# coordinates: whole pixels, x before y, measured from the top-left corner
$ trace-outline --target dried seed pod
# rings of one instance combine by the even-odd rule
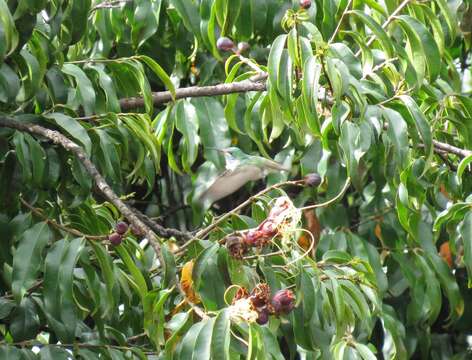
[[[244,241],[243,237],[235,235],[231,235],[226,238],[225,244],[231,256],[237,259],[242,259],[244,254],[247,253],[247,246]]]
[[[261,284],[257,284],[255,288],[251,291],[250,299],[254,306],[254,307],[259,308],[264,307],[269,303],[271,294],[270,291],[270,287],[265,283],[259,283]]]

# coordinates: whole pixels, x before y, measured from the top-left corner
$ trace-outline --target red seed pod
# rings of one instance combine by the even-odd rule
[[[224,51],[230,51],[234,48],[234,44],[232,40],[226,37],[220,37],[217,41],[216,45],[219,50]]]
[[[122,235],[128,231],[128,224],[122,221],[121,221],[116,224],[115,229],[118,234]]]
[[[269,320],[269,312],[267,308],[262,308],[258,313],[259,315],[257,320],[255,321],[260,325],[266,325]]]
[[[277,232],[277,226],[274,221],[268,218],[264,222],[260,224],[258,228],[261,232],[264,237],[270,237],[274,236]]]
[[[299,3],[301,8],[305,9],[309,9],[311,6],[311,0],[300,0],[300,2]]]
[[[250,299],[252,303],[255,308],[259,308],[264,307],[269,303],[270,299],[270,287],[265,283],[259,283],[251,292]]]
[[[263,236],[262,232],[257,229],[249,229],[248,231],[243,234],[244,243],[248,246],[257,246],[258,239]]]
[[[295,297],[292,291],[286,289],[284,290],[280,290],[276,293],[272,299],[271,303],[273,307],[276,314],[286,314],[290,312],[294,308],[295,304]]]
[[[112,245],[116,246],[121,244],[122,240],[122,235],[121,235],[117,233],[113,233],[109,235],[108,238]]]

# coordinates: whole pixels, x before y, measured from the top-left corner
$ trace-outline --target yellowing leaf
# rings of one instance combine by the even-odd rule
[[[193,286],[193,281],[192,276],[194,261],[189,261],[182,267],[181,274],[180,284],[182,289],[186,296],[187,300],[195,304],[200,303],[200,298],[195,292]]]

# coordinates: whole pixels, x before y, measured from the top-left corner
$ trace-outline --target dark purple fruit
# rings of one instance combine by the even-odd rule
[[[116,246],[121,244],[122,240],[122,235],[121,235],[118,233],[111,233],[108,238],[111,244]]]
[[[217,41],[217,43],[216,44],[218,49],[222,51],[230,51],[234,48],[234,44],[232,40],[226,37],[220,37]]]
[[[116,224],[115,229],[118,234],[122,235],[128,231],[128,224],[124,222],[121,221]]]
[[[267,308],[263,308],[259,311],[259,315],[256,321],[259,325],[265,325],[269,320],[269,312]]]
[[[309,173],[311,174],[307,174],[304,178],[304,182],[306,186],[316,187],[319,186],[322,180],[320,176],[316,173]]]
[[[309,9],[311,6],[311,0],[300,0],[300,2],[299,3],[301,8],[305,9]]]
[[[290,290],[279,290],[274,296],[272,299],[271,303],[274,309],[275,313],[280,314],[285,313],[285,314],[290,312],[295,306],[295,297],[292,291]]]

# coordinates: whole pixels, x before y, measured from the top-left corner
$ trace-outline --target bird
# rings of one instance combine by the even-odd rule
[[[226,168],[200,196],[201,203],[206,204],[205,208],[215,202],[233,193],[250,181],[254,181],[262,179],[271,173],[283,171],[290,171],[291,169],[285,167],[281,164],[273,160],[258,156],[249,155],[245,153],[237,147],[230,147],[223,149],[214,149],[224,154],[226,164]]]

